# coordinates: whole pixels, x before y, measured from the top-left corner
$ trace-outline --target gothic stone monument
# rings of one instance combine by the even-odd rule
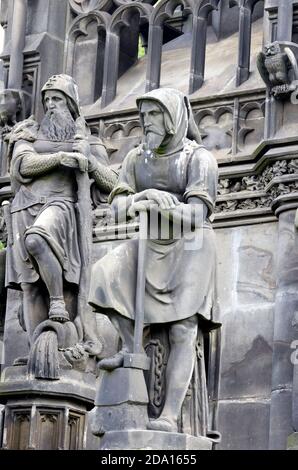
[[[219,179],[212,223],[217,245],[218,308],[212,310],[212,322],[222,324],[221,328],[208,329],[212,324],[199,325],[204,338],[204,353],[209,410],[209,430],[218,430],[222,437],[215,449],[283,449],[297,447],[298,420],[297,405],[298,376],[297,367],[298,256],[296,211],[298,206],[297,93],[298,30],[297,26],[298,0],[214,0],[210,1],[168,0],[0,0],[0,23],[4,30],[4,46],[1,56],[4,90],[0,90],[0,205],[0,256],[0,344],[5,346],[1,361],[1,401],[6,404],[3,431],[13,422],[17,431],[12,442],[5,431],[3,445],[14,447],[78,447],[87,409],[92,407],[95,394],[95,375],[86,371],[86,366],[94,371],[98,357],[131,366],[98,370],[101,378],[132,374],[146,377],[139,414],[144,416],[141,432],[172,434],[167,432],[145,429],[145,421],[149,425],[164,415],[170,323],[145,325],[143,342],[141,336],[142,308],[135,317],[136,345],[113,358],[122,347],[108,317],[91,311],[82,317],[78,300],[79,284],[69,294],[63,274],[63,293],[50,294],[59,297],[52,306],[65,322],[49,320],[50,302],[48,290],[43,280],[44,309],[36,316],[24,319],[23,291],[5,287],[5,259],[15,239],[9,227],[17,215],[9,213],[13,203],[11,165],[6,156],[12,157],[19,142],[8,138],[13,126],[34,114],[26,129],[28,135],[44,117],[44,104],[40,97],[41,89],[51,76],[65,74],[73,77],[80,91],[80,112],[88,124],[92,155],[98,136],[106,148],[110,168],[122,165],[128,154],[144,141],[136,98],[158,88],[176,88],[189,97],[195,125],[189,123],[188,138],[204,145],[217,160]],[[123,219],[112,213],[105,194],[92,183],[92,262],[96,263],[110,252],[126,242],[143,253],[139,282],[148,281],[151,246],[156,247],[158,235],[137,246],[138,218],[124,210]],[[39,369],[35,360],[37,349],[29,351],[29,335],[20,325],[26,327],[34,321],[41,325],[47,320],[57,331],[47,331],[49,348],[53,351],[56,338],[83,336],[82,323],[85,339],[67,348],[58,348],[59,370],[49,372],[61,375],[59,380],[35,378]],[[203,361],[194,360],[194,370],[177,421],[180,437],[203,435],[197,416],[200,409],[198,386]],[[41,401],[22,402],[22,380],[33,391],[45,384],[54,391]],[[87,182],[86,173],[76,168],[72,170],[76,196],[81,194],[80,187]],[[89,420],[85,448],[97,449],[112,430],[99,439],[91,436]],[[84,390],[65,385],[66,374],[92,386]],[[88,223],[87,211],[81,223],[78,207],[75,212],[77,233]],[[41,429],[50,429],[54,440],[37,442]],[[58,442],[55,436],[60,424],[71,437]],[[117,314],[121,307],[107,315],[129,322],[129,318]],[[147,212],[138,212],[143,232]],[[104,347],[99,355],[91,357],[87,350],[98,353],[101,343]],[[138,298],[138,306],[146,305],[148,297]],[[85,135],[82,122],[77,135]],[[151,363],[143,359],[143,346]],[[149,209],[150,219],[154,219],[155,209]],[[150,369],[136,369],[136,355],[140,366]],[[28,382],[28,363],[33,382]],[[31,254],[33,269],[39,269]],[[28,242],[39,235],[30,233]],[[197,349],[197,356],[202,356],[201,345]],[[31,344],[40,339],[32,335]],[[47,370],[42,361],[41,374]],[[38,182],[37,176],[27,187]],[[19,387],[13,385],[20,376]],[[9,376],[11,386],[6,394]],[[33,291],[35,282],[27,287]],[[101,414],[105,404],[101,400]],[[34,139],[25,145],[34,145]]]

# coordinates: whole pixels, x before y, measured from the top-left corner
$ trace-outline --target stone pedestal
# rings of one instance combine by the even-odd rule
[[[212,440],[205,437],[197,437],[186,434],[146,430],[127,430],[125,431],[112,431],[105,433],[103,437],[100,440],[100,450],[212,450]]]
[[[99,382],[95,400],[95,409],[92,426],[94,435],[100,435],[104,432],[117,431],[125,431],[129,429],[141,430],[145,429],[148,421],[147,404],[148,406],[148,395],[144,378],[143,370],[130,368],[119,368],[110,372],[106,371],[102,371]]]
[[[27,367],[23,366],[5,368],[0,385],[0,400],[5,406],[2,427],[2,440],[1,445],[2,449],[30,450],[74,450],[86,448],[87,413],[93,406],[95,387],[95,378],[93,374],[83,373],[73,370],[65,371],[61,379],[55,381],[34,379],[27,375]]]
[[[212,440],[205,437],[197,437],[186,434],[147,430],[148,418],[148,396],[142,369],[124,368],[116,369],[110,372],[103,371],[100,378],[96,395],[92,427],[94,434],[100,436],[99,450],[212,450]]]

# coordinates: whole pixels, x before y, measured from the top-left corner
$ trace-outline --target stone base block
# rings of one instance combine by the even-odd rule
[[[100,450],[212,450],[212,441],[205,437],[197,437],[185,434],[177,433],[170,433],[158,431],[142,430],[128,430],[124,431],[114,431],[106,432],[100,440]]]
[[[48,380],[34,379],[27,374],[27,368],[22,366],[6,368],[2,375],[2,381],[0,385],[0,394],[1,402],[5,404],[2,423],[2,433],[0,432],[0,447],[4,449],[25,450],[29,449],[34,450],[77,450],[86,448],[87,412],[92,408],[95,394],[95,379],[93,375],[71,370],[66,372],[59,380]]]
[[[148,394],[144,377],[143,370],[130,368],[118,368],[112,371],[102,371],[99,380],[95,401],[96,408],[93,419],[92,430],[95,435],[100,435],[104,432],[132,429],[140,430],[145,429],[148,421],[148,414],[147,410],[148,400]]]
[[[37,379],[27,374],[27,366],[16,366],[5,368],[1,376],[0,385],[0,403],[5,405],[11,397],[29,395],[48,396],[55,397],[53,396],[83,401],[89,410],[93,409],[95,394],[95,375],[91,373],[87,373],[74,370],[65,370],[59,380],[51,380]]]
[[[92,432],[96,435],[100,435],[104,432],[108,432],[116,430],[121,430],[119,431],[130,429],[141,430],[145,429],[148,422],[148,416],[147,405],[127,403],[116,405],[112,405],[104,407],[95,406],[92,421]]]

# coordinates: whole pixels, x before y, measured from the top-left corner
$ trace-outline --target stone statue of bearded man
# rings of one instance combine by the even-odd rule
[[[116,175],[108,166],[107,153],[100,139],[92,136],[81,114],[79,103],[78,88],[72,77],[62,74],[51,77],[41,91],[45,114],[39,126],[32,117],[16,125],[11,132],[9,141],[10,163],[10,173],[14,195],[10,209],[11,217],[11,241],[8,245],[7,256],[6,286],[23,291],[23,326],[27,330],[31,344],[38,326],[48,320],[66,325],[66,329],[75,342],[82,341],[84,327],[76,306],[70,301],[67,308],[66,301],[69,292],[78,292],[82,278],[82,271],[86,269],[84,246],[86,239],[91,236],[91,227],[86,224],[86,212],[90,209],[82,206],[81,199],[90,204],[90,183],[93,182],[101,192],[108,194],[113,188],[117,179]],[[80,188],[82,174],[87,185]],[[73,332],[72,321],[76,327],[76,333]]]

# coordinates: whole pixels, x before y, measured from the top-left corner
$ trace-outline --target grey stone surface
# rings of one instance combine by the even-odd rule
[[[220,398],[261,397],[269,397],[271,390],[273,329],[274,314],[275,274],[274,254],[276,239],[276,224],[254,225],[229,229],[220,229],[216,231],[218,247],[218,277],[220,314],[219,319],[223,323],[222,340],[220,392]]]
[[[254,326],[259,314],[263,314],[263,312],[257,312],[257,315],[250,318],[252,324],[248,325],[247,322],[230,320],[222,333],[227,336],[227,344],[224,343],[222,351],[222,364],[220,386],[220,399],[247,397],[269,397],[271,390],[272,360],[272,348],[262,335],[256,335]],[[242,336],[246,341],[251,341],[247,347],[246,353],[239,357],[239,337]],[[237,331],[238,339],[229,340],[230,335],[227,333],[231,327]],[[234,358],[229,363],[227,358],[224,360],[224,353],[230,356],[232,351],[234,351]],[[272,320],[272,311],[266,326],[270,327],[270,320]],[[242,343],[241,349],[244,347]]]
[[[218,415],[218,428],[222,435],[222,442],[216,446],[217,450],[264,450],[268,449],[269,441],[269,430],[270,400],[259,400],[254,400],[232,401],[220,401]]]
[[[216,232],[218,247],[219,303],[222,317],[232,308],[233,310],[247,305],[256,307],[272,305],[275,297],[275,251],[277,240],[277,223],[272,224],[256,225],[249,225],[242,227],[222,229],[218,229]]]
[[[109,406],[128,402],[142,403],[148,403],[148,397],[143,376],[143,371],[140,369],[135,369],[122,367],[111,371],[102,371],[99,378],[97,386],[97,392],[95,401],[95,405],[108,407]]]
[[[292,418],[292,401],[293,397],[291,388],[287,389],[284,388],[280,390],[274,390],[271,395],[270,418],[270,424],[269,431],[270,429],[269,440],[269,450],[279,450],[286,449],[288,436],[293,433]]]
[[[22,328],[19,321],[19,313],[22,306],[22,293],[8,289],[7,296],[8,294],[7,303],[6,316],[4,333],[5,355],[5,361],[4,366],[11,366],[16,357],[23,357],[28,356],[29,351],[28,338],[26,332]]]
[[[51,381],[41,379],[37,380],[33,377],[28,375],[26,366],[15,366],[5,368],[1,374],[0,393],[0,397],[1,403],[5,403],[10,399],[17,396],[21,398],[28,394],[49,397],[47,396],[59,397],[62,399],[66,397],[78,400],[85,404],[89,409],[93,408],[95,393],[95,377],[93,373],[88,373],[71,370],[64,370],[61,380]]]
[[[293,364],[291,361],[291,355],[293,351],[290,347],[289,343],[275,341],[273,353],[272,358],[272,390],[275,391],[281,390],[285,388],[291,388],[293,379]]]
[[[99,448],[100,438],[99,436],[95,436],[92,431],[92,423],[94,419],[94,415],[95,409],[94,407],[93,409],[89,411],[86,418],[87,420],[87,424],[86,445],[86,449],[91,450],[98,450]]]
[[[297,244],[297,234],[295,220],[297,205],[297,194],[293,194],[290,198],[286,196],[280,196],[275,200],[276,213],[279,217],[279,233],[277,255],[277,293],[275,305],[275,314],[273,352],[273,363],[272,386],[270,420],[270,449],[281,449],[286,448],[286,442],[293,429],[296,406],[295,396],[292,392],[293,386],[294,368],[291,359],[291,344],[294,338],[293,323],[296,314],[298,297],[292,294],[297,290],[298,255]],[[292,398],[292,409],[288,406]]]
[[[132,431],[113,431],[106,433],[100,441],[100,450],[119,450],[123,449],[138,450],[211,450],[212,446],[212,442],[210,439],[202,437],[196,437],[183,434],[152,431]]]

